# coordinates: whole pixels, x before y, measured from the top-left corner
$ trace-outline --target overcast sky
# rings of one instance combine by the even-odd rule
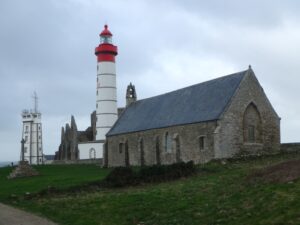
[[[1,101],[0,134],[0,161],[12,161],[19,160],[22,129],[21,111],[33,107],[32,93],[36,91],[39,97],[39,109],[42,113],[44,154],[53,154],[57,150],[60,140],[60,128],[74,115],[79,129],[84,130],[89,126],[90,113],[95,110],[96,86],[96,58],[93,50],[99,43],[99,34],[107,22],[113,35],[114,44],[118,46],[119,54],[116,59],[117,75],[118,106],[124,106],[126,85],[131,82],[136,86],[138,98],[145,98],[246,69],[250,63],[254,71],[275,109],[281,118],[281,142],[299,142],[300,119],[299,89],[300,75],[300,1],[252,0],[180,0],[169,1],[149,0],[111,0],[107,1],[93,0],[0,0],[0,91]]]

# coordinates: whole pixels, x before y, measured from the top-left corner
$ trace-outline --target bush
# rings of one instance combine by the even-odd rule
[[[108,175],[104,181],[107,187],[120,187],[139,184],[144,183],[148,183],[168,181],[178,179],[182,177],[186,177],[196,173],[196,168],[193,162],[191,161],[186,163],[182,162],[169,165],[159,165],[147,166],[140,168],[136,173],[129,167],[118,167],[112,170],[112,172]]]
[[[134,184],[135,180],[135,176],[133,171],[132,168],[128,167],[116,167],[110,172],[104,180],[104,184],[105,184],[110,187],[121,187]]]

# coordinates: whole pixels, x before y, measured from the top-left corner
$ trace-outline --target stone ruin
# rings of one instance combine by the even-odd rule
[[[18,166],[13,170],[7,178],[10,179],[12,179],[26,177],[36,176],[40,174],[33,168],[28,164],[28,161],[20,161]]]

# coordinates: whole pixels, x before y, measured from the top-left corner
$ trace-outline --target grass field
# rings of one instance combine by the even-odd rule
[[[108,174],[109,170],[102,169],[101,167],[94,165],[45,165],[41,166],[35,166],[34,168],[40,172],[40,176],[10,180],[6,178],[13,168],[9,167],[0,168],[0,201],[7,201],[7,198],[13,195],[19,196],[28,193],[34,193],[50,186],[52,187],[65,188],[86,183],[87,182],[98,180],[104,178]]]
[[[36,198],[29,200],[10,200],[6,197],[12,194],[20,195],[27,191],[36,192],[50,185],[63,188],[81,184],[103,178],[109,171],[95,166],[42,166],[37,168],[42,175],[39,177],[9,181],[4,178],[9,172],[8,168],[0,169],[0,200],[32,212],[45,216],[58,223],[64,225],[143,225],[197,225],[201,224],[214,225],[220,224],[237,225],[260,225],[265,224],[278,225],[285,224],[296,225],[300,224],[300,180],[282,184],[258,182],[252,183],[248,181],[247,176],[258,169],[284,161],[296,158],[300,159],[300,155],[292,154],[260,158],[255,160],[230,162],[225,164],[214,162],[199,166],[199,170],[204,171],[193,177],[170,182],[117,189],[104,190],[95,192],[75,194],[51,195],[40,198]]]

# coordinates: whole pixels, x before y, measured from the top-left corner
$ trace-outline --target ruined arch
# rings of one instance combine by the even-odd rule
[[[244,113],[243,120],[243,132],[244,142],[247,143],[262,143],[262,124],[260,112],[259,112],[257,107],[252,101],[247,107]]]

